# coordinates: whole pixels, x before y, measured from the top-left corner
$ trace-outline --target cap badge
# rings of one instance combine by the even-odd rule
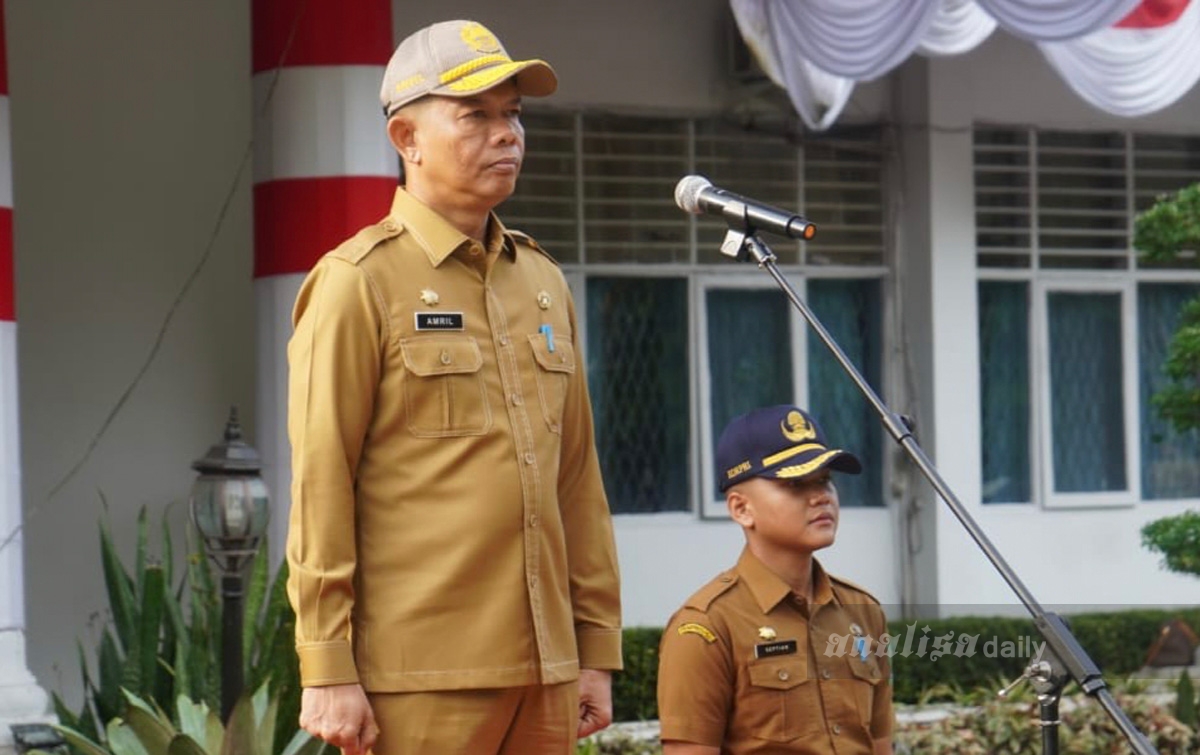
[[[493,33],[479,23],[469,23],[462,28],[460,34],[465,44],[474,51],[493,54],[501,51],[500,43]]]
[[[791,410],[780,424],[781,430],[785,438],[794,443],[798,443],[807,440],[816,439],[816,431],[813,425],[799,411]]]
[[[776,639],[777,635],[776,630],[769,626],[763,626],[758,628],[757,633],[759,639],[766,641],[770,641]]]
[[[440,300],[439,294],[434,290],[426,288],[421,290],[420,295],[420,299],[422,303],[428,306],[433,306],[438,304]]]
[[[550,294],[544,290],[537,293],[537,303],[540,309],[547,310],[552,306],[552,300]]]

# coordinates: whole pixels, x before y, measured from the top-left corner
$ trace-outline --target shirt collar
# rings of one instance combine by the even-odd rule
[[[439,266],[458,249],[473,241],[437,212],[410,194],[402,187],[397,187],[391,208],[391,215],[402,222],[406,228],[424,249],[431,264],[435,267]],[[494,213],[490,213],[484,246],[488,253],[504,250],[514,257],[516,245],[509,232]]]
[[[746,584],[764,614],[768,613],[784,600],[792,595],[790,586],[765,566],[748,548],[744,548],[737,564],[737,570],[740,577]],[[818,561],[814,558],[812,563],[813,595],[811,602],[813,606],[835,602],[836,598],[829,577]]]

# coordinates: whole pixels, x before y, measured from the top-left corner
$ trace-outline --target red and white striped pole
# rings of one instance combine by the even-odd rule
[[[385,216],[398,180],[398,158],[388,142],[378,94],[387,61],[393,50],[391,0],[252,0],[254,118],[254,222],[257,325],[256,445],[264,461],[263,475],[273,496],[269,535],[273,560],[282,556],[290,499],[290,452],[286,423],[287,368],[286,345],[291,333],[291,310],[302,279],[319,257],[364,226]]]
[[[22,505],[21,501],[16,342],[11,139],[4,18],[4,0],[0,0],[0,751],[12,744],[10,724],[49,720],[47,709],[48,698],[26,666],[22,535]]]

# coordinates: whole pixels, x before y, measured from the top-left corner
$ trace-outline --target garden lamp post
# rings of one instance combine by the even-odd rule
[[[245,574],[265,534],[269,513],[269,497],[266,485],[260,476],[261,462],[257,451],[243,441],[235,407],[224,430],[224,440],[210,448],[207,454],[192,465],[199,474],[193,485],[190,503],[191,516],[203,539],[206,551],[221,573],[222,612],[221,719],[227,722],[244,685],[242,642],[243,600]]]

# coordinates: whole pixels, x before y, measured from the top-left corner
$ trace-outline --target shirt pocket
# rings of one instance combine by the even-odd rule
[[[858,655],[850,656],[849,663],[851,676],[854,683],[854,693],[856,704],[862,723],[869,729],[873,714],[873,703],[877,687],[885,680],[877,657],[870,655],[864,660]]]
[[[562,434],[562,419],[569,383],[576,370],[576,360],[573,345],[570,339],[563,336],[553,336],[553,351],[550,347],[548,339],[542,333],[528,336],[536,363],[535,376],[540,404],[545,422],[550,432]]]
[[[474,337],[464,335],[427,337],[399,340],[403,359],[407,372],[404,382],[404,395],[408,429],[414,436],[430,438],[484,435],[491,429],[492,418],[482,373],[482,354]]]
[[[807,658],[795,655],[790,657],[760,659],[750,662],[747,667],[748,685],[746,696],[738,704],[743,708],[741,712],[747,730],[759,738],[776,742],[785,742],[820,732],[822,727],[821,708],[816,683],[808,678]]]

